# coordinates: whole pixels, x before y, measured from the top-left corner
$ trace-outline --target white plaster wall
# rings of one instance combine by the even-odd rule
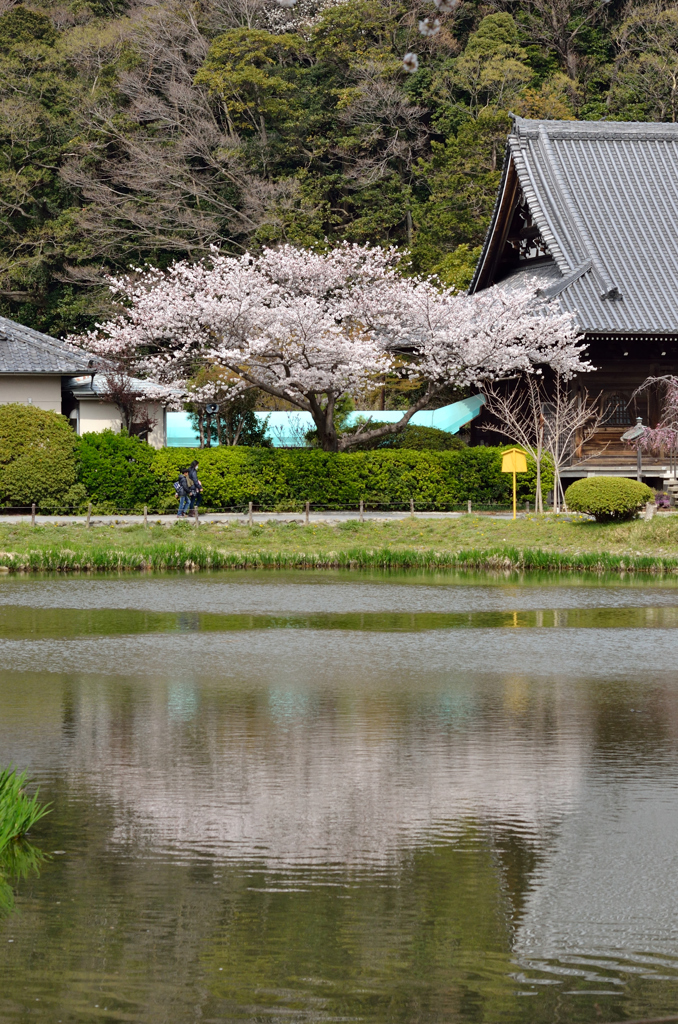
[[[113,403],[104,402],[95,399],[79,401],[79,433],[99,432],[109,428],[119,433],[122,423],[120,414]],[[156,448],[160,448],[166,446],[166,414],[164,409],[159,403],[148,403],[149,412],[156,421],[155,427],[150,434],[148,440],[150,445]]]
[[[61,413],[61,375],[38,375],[0,374],[0,404],[17,403],[32,404],[42,409],[49,410]]]
[[[161,448],[166,446],[166,438],[167,434],[166,423],[166,411],[159,403],[148,403],[149,412],[156,422],[155,425],[148,438],[148,443],[155,448]]]
[[[109,428],[118,433],[121,428],[121,418],[119,412],[113,403],[106,403],[93,399],[79,402],[79,434],[91,432],[101,432]]]

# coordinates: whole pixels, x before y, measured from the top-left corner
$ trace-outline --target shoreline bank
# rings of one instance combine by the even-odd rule
[[[299,521],[192,525],[181,521],[170,525],[74,525],[64,524],[40,525],[0,524],[0,573],[62,572],[138,572],[264,569],[307,569],[541,572],[635,573],[659,576],[678,573],[678,517],[620,523],[602,524],[562,517],[528,517],[516,520],[466,516],[455,519],[396,519],[360,522],[356,519],[327,523]]]
[[[0,573],[25,574],[43,572],[71,573],[254,570],[409,570],[414,569],[427,571],[458,570],[504,572],[542,572],[637,573],[657,576],[678,574],[678,559],[659,556],[621,556],[598,552],[584,552],[572,555],[537,549],[521,550],[511,547],[484,550],[470,549],[446,552],[434,550],[350,549],[332,552],[238,551],[222,551],[197,545],[157,545],[144,553],[111,549],[95,549],[89,552],[57,548],[37,551],[0,553]]]

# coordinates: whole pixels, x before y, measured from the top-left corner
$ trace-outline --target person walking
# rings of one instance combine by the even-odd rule
[[[201,483],[197,476],[198,464],[197,460],[194,460],[189,467],[188,473],[191,489],[191,497],[189,511],[193,510],[196,506],[199,508],[201,503],[203,488]]]
[[[182,469],[177,480],[174,485],[175,491],[179,499],[179,507],[177,515],[178,518],[184,517],[184,511],[190,508],[192,486],[189,476],[189,471],[186,469]]]

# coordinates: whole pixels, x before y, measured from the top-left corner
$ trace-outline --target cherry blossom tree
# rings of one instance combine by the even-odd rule
[[[574,317],[537,298],[533,288],[515,292],[495,288],[470,296],[442,286],[435,279],[402,277],[397,268],[399,252],[345,243],[325,254],[286,246],[236,258],[213,252],[211,258],[197,263],[177,262],[166,272],[154,269],[111,280],[112,288],[126,304],[118,317],[77,340],[81,345],[105,357],[132,359],[138,374],[181,385],[203,365],[224,367],[238,383],[231,393],[255,387],[312,415],[323,450],[336,451],[404,429],[416,411],[434,404],[438,395],[451,385],[467,388],[546,364],[564,376],[589,368]],[[344,395],[362,398],[385,379],[404,379],[417,386],[417,396],[398,422],[339,436],[335,422],[336,402]]]
[[[634,393],[633,398],[649,389],[655,390],[659,393],[660,403],[659,419],[655,428],[647,426],[642,434],[636,441],[630,442],[629,446],[663,458],[668,454],[670,462],[670,475],[676,477],[678,467],[678,378],[673,374],[656,377],[649,377]]]

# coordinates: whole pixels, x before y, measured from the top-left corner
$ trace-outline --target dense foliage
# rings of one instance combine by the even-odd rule
[[[163,266],[179,256],[194,260],[216,243],[232,254],[284,240],[313,247],[343,240],[410,246],[414,270],[437,270],[448,283],[467,284],[488,222],[501,169],[509,110],[536,117],[676,120],[678,96],[674,83],[678,51],[678,14],[669,0],[496,0],[492,7],[469,0],[441,18],[442,30],[427,39],[417,33],[417,18],[434,10],[422,0],[301,0],[288,11],[269,0],[34,0],[25,4],[4,0],[0,8],[0,270],[4,313],[58,335],[87,328],[111,309],[103,274],[146,263]],[[420,69],[411,75],[402,68],[403,54],[417,52]]]
[[[458,450],[465,447],[464,442],[459,436],[440,429],[410,423],[401,433],[389,435],[371,442],[366,442],[360,447],[365,450],[406,449],[418,451],[445,451]],[[374,425],[378,426],[378,411],[375,415]]]
[[[106,430],[99,433],[86,433],[80,439],[80,480],[86,491],[87,496],[100,510],[110,507],[112,511],[135,508],[146,503],[154,503],[158,495],[158,479],[153,470],[155,451],[137,437]]]
[[[357,507],[361,497],[368,505],[395,504],[407,507],[411,497],[418,508],[449,508],[471,500],[477,504],[510,504],[510,476],[501,472],[501,448],[478,447],[449,451],[394,450],[331,454],[315,449],[304,450],[228,447],[201,450],[174,448],[155,450],[133,437],[129,438],[108,432],[86,435],[82,439],[82,480],[97,511],[139,511],[145,503],[153,511],[171,511],[177,506],[172,485],[180,470],[197,458],[205,508],[246,507],[249,500],[265,510],[299,510],[307,500],[318,508]],[[519,499],[534,501],[535,464],[528,462],[528,472],[519,476]],[[545,473],[544,488],[552,487],[552,477]]]
[[[78,440],[64,417],[32,405],[12,404],[0,405],[0,500],[4,506],[26,506],[36,503],[41,512],[56,507],[66,507],[81,496],[82,489],[76,484]]]
[[[654,501],[654,491],[645,484],[623,478],[599,476],[576,481],[566,490],[565,499],[569,509],[591,515],[599,522],[631,519],[648,501]]]

